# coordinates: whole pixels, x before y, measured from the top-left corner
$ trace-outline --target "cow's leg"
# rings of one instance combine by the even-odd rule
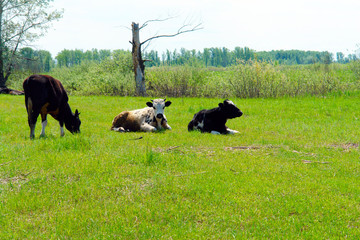
[[[238,131],[234,130],[228,128],[227,130],[227,134],[233,134],[240,133]]]
[[[126,130],[122,127],[117,127],[119,128],[112,127],[111,130],[119,132],[126,132]]]
[[[167,122],[167,121],[164,117],[164,120],[162,120],[161,126],[165,129],[171,130],[172,129]]]
[[[157,129],[149,124],[147,123],[145,123],[141,125],[140,128],[141,131],[150,132],[155,132]]]
[[[60,130],[60,136],[62,137],[65,135],[64,130],[64,126],[63,128],[64,122],[60,121],[59,120]]]
[[[30,138],[33,139],[34,139],[35,135],[35,128],[36,120],[34,123],[32,119],[33,111],[32,107],[33,107],[31,98],[26,95],[25,98],[25,104],[27,112],[28,118],[28,124],[30,128]]]
[[[30,129],[30,138],[33,139],[35,138],[35,128],[37,120],[38,117],[40,113],[40,109],[34,107],[32,100],[30,97],[26,97],[26,101],[25,99],[27,109],[28,117],[28,122]]]
[[[165,126],[163,126],[165,129],[172,130],[172,129],[166,122]]]
[[[227,134],[228,132],[227,133],[227,128],[225,125],[224,127],[218,128],[216,129],[218,130],[212,130],[211,133],[214,134]]]
[[[48,112],[47,108],[49,104],[50,103],[46,103],[41,107],[40,112],[42,121],[41,125],[42,123],[42,130],[40,136],[41,137],[45,137],[45,129],[47,125],[47,116]]]
[[[215,130],[211,131],[211,134],[220,135],[221,133],[217,131],[213,131]]]
[[[240,133],[238,131],[230,129],[226,126],[225,125],[226,129],[226,134],[233,134]]]
[[[41,115],[42,121],[41,126],[42,124],[42,128],[41,132],[40,137],[45,137],[45,129],[47,125],[47,115],[42,113]]]
[[[30,129],[30,138],[33,139],[35,138],[35,128],[38,116],[39,116],[39,112],[37,111],[33,111],[29,114],[28,115],[28,122]]]

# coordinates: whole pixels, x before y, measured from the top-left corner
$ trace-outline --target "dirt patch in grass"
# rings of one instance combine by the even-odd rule
[[[4,178],[0,179],[0,184],[15,183],[23,182],[27,182],[28,180],[27,176],[31,174],[31,172],[30,172],[26,174],[21,174],[17,176],[10,178]]]
[[[345,143],[341,144],[334,144],[330,145],[330,147],[335,148],[340,148],[344,150],[345,151],[351,151],[349,150],[359,148],[359,144],[357,143]]]
[[[236,146],[234,147],[225,147],[224,149],[225,151],[238,150],[253,150],[260,149],[260,147],[256,146]]]
[[[265,146],[239,146],[225,147],[224,150],[226,151],[243,150],[256,150],[263,149],[276,148],[280,148],[280,146],[267,145]]]

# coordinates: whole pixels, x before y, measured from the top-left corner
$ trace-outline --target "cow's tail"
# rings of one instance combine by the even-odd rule
[[[28,96],[25,97],[26,102],[26,106],[28,114],[28,116],[32,116],[31,115],[33,111],[33,104],[31,98]]]
[[[28,116],[30,116],[32,112],[33,106],[33,104],[29,93],[28,84],[29,84],[28,81],[30,77],[26,79],[25,80],[23,83],[23,87],[25,95],[25,105],[27,110]]]

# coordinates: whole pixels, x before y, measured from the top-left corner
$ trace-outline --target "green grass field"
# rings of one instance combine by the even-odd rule
[[[41,127],[39,118],[34,141],[29,139],[29,130],[23,96],[0,96],[0,239],[250,239],[360,239],[360,155],[359,151],[360,135],[360,114],[359,93],[351,96],[338,96],[268,99],[232,99],[244,113],[243,117],[228,121],[228,126],[240,132],[236,135],[222,136],[187,131],[187,125],[194,113],[202,109],[215,107],[222,99],[171,98],[172,104],[165,113],[173,130],[159,133],[119,133],[109,131],[113,117],[121,111],[145,107],[148,98],[104,97],[90,97],[70,96],[70,107],[79,109],[82,122],[81,134],[73,135],[66,131],[65,136],[61,137],[57,122],[49,116],[46,138],[39,138]]]

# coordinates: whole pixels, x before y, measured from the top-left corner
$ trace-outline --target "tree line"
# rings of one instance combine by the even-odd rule
[[[157,51],[152,50],[144,53],[144,57],[147,61],[145,63],[147,67],[160,66],[164,65],[169,66],[185,65],[209,67],[225,67],[233,65],[240,61],[246,62],[250,60],[256,60],[281,64],[291,65],[298,64],[308,64],[321,63],[328,64],[332,62],[345,63],[359,59],[354,53],[347,56],[340,52],[334,58],[333,54],[326,52],[291,50],[263,51],[257,52],[249,48],[236,47],[233,51],[226,48],[206,48],[202,51],[181,49],[172,51],[168,50],[160,55]],[[59,67],[70,67],[78,65],[85,62],[92,62],[99,63],[108,60],[115,60],[120,58],[127,58],[131,59],[131,52],[124,50],[114,50],[94,49],[85,51],[81,50],[63,50],[57,54],[55,58],[52,57],[50,52],[45,50],[37,50],[27,47],[19,50],[18,55],[18,59],[14,64],[14,70],[18,70],[22,71],[27,70],[34,72],[49,72],[52,68]]]
[[[346,57],[342,52],[336,53],[336,58],[334,58],[333,54],[327,51],[320,52],[316,51],[286,50],[260,51],[258,52],[247,47],[242,48],[237,46],[234,50],[230,50],[224,47],[225,48],[206,48],[202,51],[191,50],[187,50],[183,48],[179,51],[175,50],[171,52],[168,50],[160,56],[157,51],[146,52],[144,58],[151,60],[146,64],[149,66],[154,66],[167,65],[171,66],[176,65],[184,65],[184,64],[219,67],[226,67],[234,64],[240,61],[256,60],[266,62],[271,62],[279,64],[293,65],[300,64],[309,64],[320,63],[329,64],[333,62],[346,63],[359,59],[355,54],[351,54]]]

